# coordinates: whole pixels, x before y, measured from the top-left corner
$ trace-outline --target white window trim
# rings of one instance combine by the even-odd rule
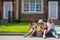
[[[36,0],[35,3],[35,11],[30,11],[30,0],[29,3],[29,12],[32,13],[36,12]]]
[[[5,17],[5,3],[13,3],[8,1],[8,2],[5,2],[3,3],[4,8],[3,8],[3,19],[9,19]],[[12,8],[11,8],[11,11],[12,11]],[[13,16],[11,15],[11,16]],[[12,5],[11,5],[12,6]],[[12,14],[12,13],[11,13]]]
[[[49,1],[49,2],[48,6],[49,6],[48,8],[49,10],[48,9],[49,15],[48,13],[48,18],[50,18],[50,12],[49,9],[50,11],[50,7],[49,3],[50,4],[50,3],[54,3],[53,2],[58,4],[58,1]],[[55,18],[51,18],[52,19],[58,19],[58,6],[57,4],[57,9],[56,7],[57,11],[57,14],[56,12],[57,17]]]
[[[43,0],[40,1],[42,1],[41,6],[42,7],[40,12],[36,12],[36,6],[35,7],[35,12],[30,12],[30,0],[29,3],[29,12],[25,12],[24,9],[24,7],[23,3],[24,4],[23,0],[21,0],[22,4],[21,3],[21,13],[24,14],[43,14]],[[36,3],[34,4],[36,5]]]

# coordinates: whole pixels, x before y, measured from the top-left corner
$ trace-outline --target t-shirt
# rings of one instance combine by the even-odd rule
[[[45,22],[41,25],[40,26],[41,29],[46,28],[48,28],[46,23]]]
[[[38,24],[34,23],[31,25],[29,24],[30,29],[35,28],[38,26],[36,25]]]
[[[53,25],[48,22],[47,23],[48,28],[51,28],[52,30],[53,26]]]

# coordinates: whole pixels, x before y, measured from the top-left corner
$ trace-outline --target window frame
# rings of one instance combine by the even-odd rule
[[[40,12],[36,11],[36,0],[35,3],[35,11],[31,12],[30,9],[30,0],[29,3],[29,11],[25,12],[24,9],[24,2],[23,1],[25,0],[21,0],[22,4],[21,2],[21,13],[24,14],[41,14],[39,13],[43,14],[43,0],[41,0],[41,11]]]

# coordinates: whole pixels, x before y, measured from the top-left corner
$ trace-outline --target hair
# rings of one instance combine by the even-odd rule
[[[49,23],[53,23],[52,19],[48,19],[48,21]]]
[[[30,19],[30,24],[31,24],[35,21],[33,19]]]

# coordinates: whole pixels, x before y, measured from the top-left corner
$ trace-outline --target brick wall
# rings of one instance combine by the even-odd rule
[[[3,7],[1,0],[0,1],[0,19],[1,19],[3,15],[2,12],[3,14],[2,10],[3,12],[3,8],[2,5]]]
[[[59,12],[58,16],[59,20],[60,20],[60,0],[59,1],[59,2],[58,6],[59,4],[58,9],[58,14]]]
[[[22,14],[21,11],[21,0],[19,0],[19,20],[26,21],[30,20],[32,18],[35,20],[37,20],[41,18],[43,19],[47,19],[47,15],[48,17],[47,13],[48,15],[47,7],[46,3],[47,5],[46,0],[44,0],[43,9],[43,14],[39,13],[40,14],[35,13],[37,14],[32,13],[34,14],[27,13],[29,14]]]
[[[12,10],[14,21],[16,18],[16,5],[15,0],[0,0],[1,1],[0,8],[0,19],[3,19],[3,7],[4,9],[3,4],[5,2],[12,2]]]
[[[22,19],[19,20],[24,21],[28,21],[33,18],[35,20],[39,20],[40,18],[45,19],[46,18],[46,14],[20,14],[20,18]]]
[[[13,15],[13,18],[15,21],[16,17],[16,3],[13,3],[13,13],[12,11]]]

